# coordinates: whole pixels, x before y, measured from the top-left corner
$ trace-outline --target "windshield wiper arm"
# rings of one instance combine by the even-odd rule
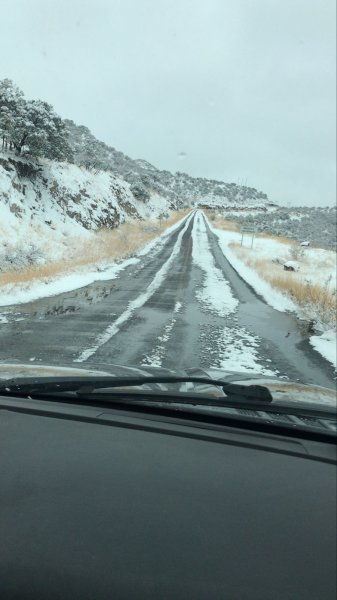
[[[61,377],[17,378],[6,380],[0,385],[0,394],[8,396],[18,395],[23,396],[29,395],[68,392],[75,392],[79,394],[88,394],[97,390],[102,389],[139,386],[143,385],[189,383],[200,384],[204,384],[221,388],[223,392],[233,400],[237,397],[238,400],[244,398],[249,400],[262,402],[267,404],[271,403],[273,399],[271,394],[267,387],[259,385],[243,385],[205,377],[189,377],[165,376],[119,377],[101,376],[93,378],[89,378],[85,375],[80,377]]]

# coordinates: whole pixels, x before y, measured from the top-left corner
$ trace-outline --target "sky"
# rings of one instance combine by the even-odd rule
[[[335,118],[335,64],[336,16],[335,0],[0,0],[1,29],[0,42],[0,79],[10,78],[23,90],[27,98],[40,98],[52,104],[58,114],[88,127],[96,137],[133,158],[143,158],[162,169],[252,186],[267,193],[274,203],[290,206],[298,205],[323,206],[335,204],[336,165]]]

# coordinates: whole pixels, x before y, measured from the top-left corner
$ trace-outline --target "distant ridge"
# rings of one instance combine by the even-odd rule
[[[167,170],[160,170],[144,159],[133,159],[112,147],[98,140],[87,127],[77,125],[71,120],[65,121],[69,134],[68,141],[73,153],[75,164],[91,169],[109,171],[130,184],[130,188],[136,199],[146,202],[154,192],[173,204],[180,207],[198,205],[205,207],[214,207],[235,209],[250,208],[264,212],[276,206],[268,198],[267,194],[255,188],[216,180],[197,177],[193,177],[183,172],[178,172],[174,174]]]

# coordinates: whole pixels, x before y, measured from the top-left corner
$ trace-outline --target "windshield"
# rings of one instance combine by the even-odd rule
[[[51,367],[95,374],[120,374],[120,369],[137,368],[142,375],[165,369],[172,375],[193,372],[221,380],[235,372],[234,381],[261,382],[279,395],[290,393],[292,400],[324,404],[327,397],[319,388],[335,389],[336,339],[335,80],[335,1],[275,2],[240,0],[157,1],[61,0],[55,2],[15,0],[1,10],[0,52],[3,57],[0,93],[0,378],[66,374],[70,371],[47,371]],[[313,391],[304,393],[299,384],[311,385]]]

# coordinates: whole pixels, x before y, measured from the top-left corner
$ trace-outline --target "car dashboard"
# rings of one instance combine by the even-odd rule
[[[18,398],[1,398],[0,403],[1,510],[0,516],[0,598],[6,599],[47,598],[51,600],[72,598],[169,599],[191,598],[196,599],[334,599],[336,595],[336,444],[327,441],[287,436],[210,421],[204,417],[184,419],[180,414],[84,406]]]

